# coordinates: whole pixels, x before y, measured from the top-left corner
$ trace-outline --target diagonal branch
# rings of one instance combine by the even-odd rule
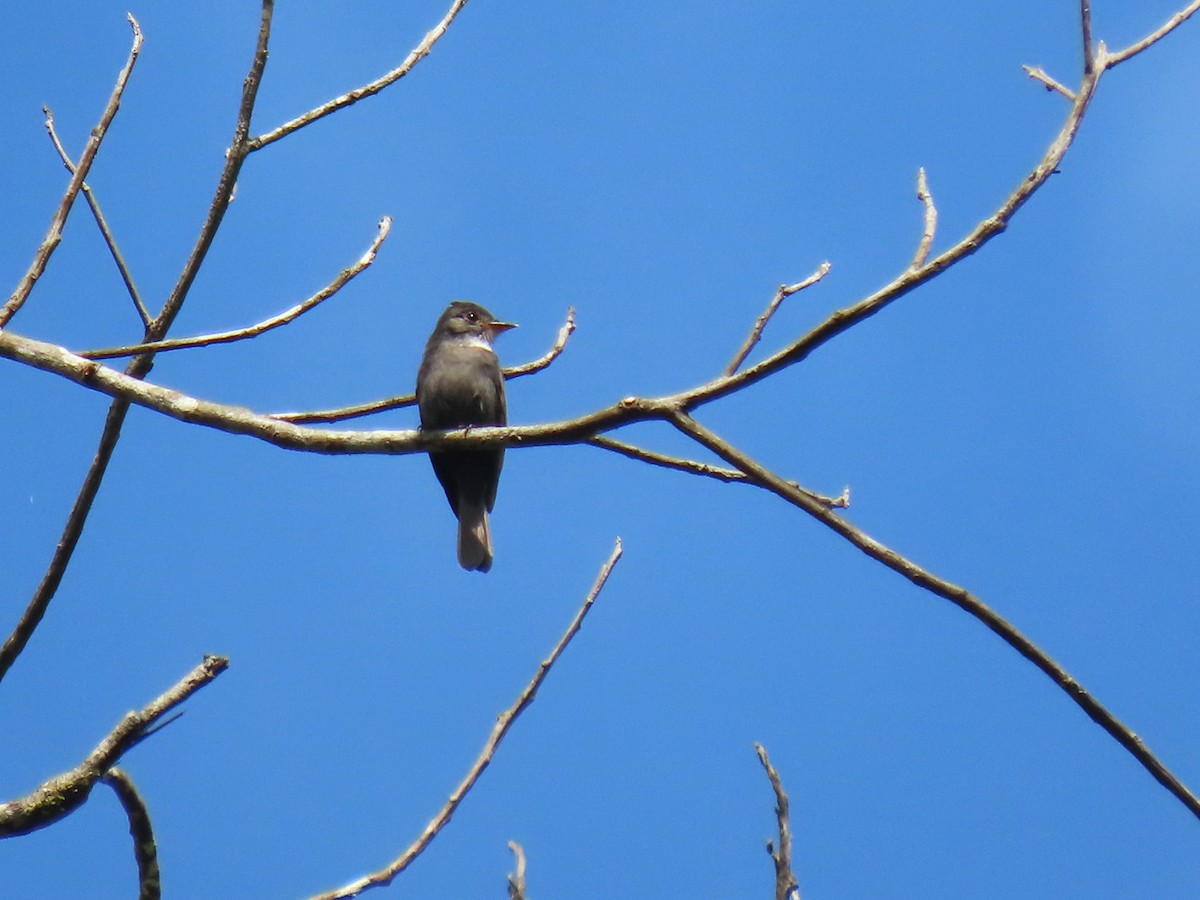
[[[438,24],[426,34],[421,42],[398,67],[370,83],[341,95],[266,133],[250,139],[246,145],[247,152],[254,152],[336,111],[377,93],[404,77],[428,54],[466,4],[467,0],[454,0],[449,10]]]
[[[723,372],[725,376],[733,375],[759,341],[766,326],[786,298],[822,280],[831,269],[831,262],[825,261],[809,276],[800,282],[789,285],[781,285],[763,313],[757,319],[750,333]]]
[[[548,657],[541,662],[533,677],[512,706],[499,716],[483,749],[465,777],[436,816],[431,820],[422,833],[403,854],[387,866],[338,889],[318,895],[311,900],[342,900],[356,896],[370,888],[387,885],[420,855],[448,822],[462,801],[491,762],[500,744],[518,717],[533,701],[539,688],[551,669],[578,631],[622,554],[622,546],[619,537],[610,556],[604,564],[583,603],[565,632]]]
[[[129,397],[113,394],[116,399],[110,406],[96,452],[43,577],[21,617],[0,650],[0,680],[4,677],[26,645],[42,619],[59,586],[76,547],[121,432],[131,401]],[[244,157],[243,147],[266,60],[274,0],[263,0],[257,46],[243,90],[232,146],[227,154],[214,199],[199,237],[175,287],[156,319],[146,329],[146,339],[155,340],[163,338],[178,313],[228,207]],[[129,384],[143,385],[141,379],[151,370],[153,355],[147,354],[135,358],[123,374],[116,373]],[[90,161],[86,150],[76,170],[76,178],[81,185]],[[140,46],[140,33],[135,22],[135,49]],[[0,338],[7,336],[0,321]]]
[[[381,245],[388,235],[392,222],[391,217],[385,216],[378,225],[378,232],[367,251],[352,265],[344,269],[328,284],[315,294],[300,303],[281,313],[246,328],[188,338],[167,339],[107,349],[84,351],[78,354],[83,358],[96,360],[129,356],[150,352],[154,353],[226,343],[252,338],[291,322],[337,293],[354,278],[373,263]]]
[[[0,310],[0,329],[5,326],[26,301],[36,282],[44,272],[51,256],[61,241],[63,228],[76,198],[82,187],[103,140],[119,108],[122,96],[143,42],[140,26],[131,13],[126,16],[133,31],[133,42],[129,55],[98,123],[92,130],[87,143],[52,220],[46,236],[36,252],[30,266],[12,294]]]
[[[1163,38],[1200,10],[1200,0],[1195,0],[1186,7],[1175,14],[1165,23],[1149,35],[1120,51],[1108,54],[1105,59],[1104,64],[1106,68],[1112,68],[1145,50]]]
[[[85,181],[80,186],[100,231],[144,326],[148,326],[152,318],[142,299],[124,258],[116,242],[111,229],[89,184]],[[46,129],[55,149],[67,170],[74,176],[77,168],[62,144],[56,130],[53,116],[49,106],[43,106]]]
[[[142,740],[160,718],[217,677],[228,667],[228,658],[216,656],[206,656],[204,661],[179,682],[138,712],[129,712],[76,768],[52,778],[24,797],[0,805],[0,838],[26,834],[57,822],[83,804],[95,783],[119,761],[122,755]]]
[[[156,842],[147,806],[132,780],[125,771],[114,765],[102,778],[113,790],[126,813],[133,842],[134,853],[138,868],[139,900],[158,900],[161,896],[161,884]]]
[[[953,603],[983,624],[1050,678],[1097,724],[1119,743],[1160,783],[1195,815],[1200,818],[1200,800],[1149,750],[1138,736],[1112,714],[1072,676],[1029,638],[970,592],[931,573],[882,544],[796,489],[780,477],[731,445],[684,413],[676,413],[671,420],[678,429],[788,502],[808,513],[869,556],[926,590]]]
[[[585,441],[590,445],[611,451],[637,461],[690,474],[711,478],[727,483],[743,483],[762,487],[740,470],[721,467],[690,459],[669,456],[605,436],[596,436]],[[850,504],[850,492],[848,487],[837,497],[822,495],[804,488],[794,481],[788,481],[791,485],[830,509],[848,508]]]
[[[1073,102],[1076,97],[1075,92],[1066,87],[1046,73],[1042,67],[1032,67],[1025,65],[1021,67],[1029,77],[1042,83],[1048,91],[1057,91],[1069,100]]]

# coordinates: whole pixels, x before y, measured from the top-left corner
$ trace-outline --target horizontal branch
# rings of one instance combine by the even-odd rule
[[[410,393],[362,404],[321,411],[276,413],[270,415],[277,420],[299,424],[333,423],[366,416],[385,411],[413,406],[416,402],[415,394]],[[538,372],[548,367],[563,352],[570,337],[576,329],[574,308],[569,308],[566,319],[551,349],[540,358],[517,366],[502,369],[502,375],[509,380]]]
[[[63,818],[81,805],[87,798],[96,782],[118,762],[123,754],[141,741],[160,718],[209,683],[228,667],[228,658],[207,655],[203,662],[175,685],[138,712],[130,712],[96,747],[79,766],[72,770],[54,777],[26,796],[0,805],[0,838],[26,834],[47,826]]]

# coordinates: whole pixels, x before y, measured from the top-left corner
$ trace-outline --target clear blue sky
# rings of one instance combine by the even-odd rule
[[[187,715],[124,759],[152,808],[168,897],[300,897],[339,885],[390,860],[425,827],[570,619],[618,534],[627,552],[593,614],[450,827],[383,897],[503,897],[509,838],[526,846],[532,898],[770,897],[773,799],[751,745],[764,742],[792,795],[799,886],[811,898],[1200,897],[1200,824],[1045,678],[971,618],[884,569],[770,494],[653,469],[585,447],[510,451],[493,520],[497,564],[484,578],[454,565],[454,520],[424,457],[329,458],[298,454],[134,410],[66,581],[34,640],[0,687],[0,798],[13,798],[79,761],[128,709],[141,707],[211,652],[229,655],[232,668],[187,705]],[[514,423],[568,418],[627,395],[671,392],[713,377],[776,288],[831,260],[832,275],[772,321],[760,355],[892,278],[910,260],[921,226],[914,176],[925,166],[941,212],[940,249],[992,211],[1045,151],[1067,104],[1023,76],[1023,63],[1075,84],[1080,60],[1076,4],[698,2],[674,5],[472,1],[434,53],[401,83],[250,158],[225,225],[173,333],[185,335],[249,325],[308,296],[363,253],[384,213],[396,223],[376,265],[316,313],[251,343],[160,356],[151,379],[194,395],[266,411],[346,405],[410,389],[427,333],[448,299],[469,297],[522,326],[499,343],[506,364],[541,355],[573,304],[580,329],[552,369],[509,386]],[[704,409],[700,420],[790,478],[831,494],[851,485],[851,519],[886,544],[982,597],[1061,661],[1194,788],[1200,787],[1200,567],[1195,544],[1200,492],[1200,252],[1200,22],[1109,75],[1062,170],[985,251],[764,385]],[[256,3],[137,6],[146,48],[91,180],[152,307],[168,293],[208,207],[256,34]],[[0,50],[4,284],[22,274],[67,180],[42,129],[41,103],[52,105],[66,146],[77,155],[128,52],[124,2],[15,5]],[[108,401],[52,376],[0,364],[0,631],[7,633],[40,577],[95,446]],[[263,131],[396,65],[442,15],[448,0],[280,5],[254,129]],[[129,897],[136,883],[124,816],[103,786],[82,810],[51,829],[0,844],[0,883],[11,898]],[[50,269],[12,328],[80,350],[139,336],[131,305],[81,201]],[[1161,24],[1184,0],[1096,0],[1096,36],[1121,47]],[[689,449],[664,427],[639,427],[621,436],[666,450]],[[366,428],[413,426],[411,409],[364,422]]]

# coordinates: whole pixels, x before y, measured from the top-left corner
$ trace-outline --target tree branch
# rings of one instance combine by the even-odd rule
[[[542,661],[533,677],[512,706],[499,716],[481,752],[462,781],[436,816],[431,820],[422,833],[399,857],[387,866],[338,889],[318,895],[311,900],[342,900],[356,896],[368,889],[387,885],[420,855],[449,821],[455,811],[491,762],[500,744],[518,717],[533,701],[539,688],[580,627],[623,553],[619,537],[610,556],[604,564],[583,603],[565,632],[548,657]]]
[[[149,326],[152,317],[142,300],[131,273],[119,248],[109,225],[89,184],[85,181],[80,186],[90,209],[136,309],[144,327]],[[77,168],[66,151],[56,131],[53,115],[49,107],[44,105],[42,108],[45,115],[45,126],[54,147],[67,170],[74,176]]]
[[[508,846],[515,856],[515,872],[508,876],[508,886],[509,900],[526,900],[526,860],[522,845],[510,839]]]
[[[781,285],[763,313],[759,316],[746,340],[723,371],[724,376],[733,375],[759,341],[766,326],[786,298],[822,280],[831,269],[831,262],[825,261],[809,276],[800,282],[789,285]]]
[[[777,851],[771,840],[767,840],[766,849],[774,864],[776,877],[775,900],[800,900],[798,885],[792,869],[792,839],[790,825],[789,801],[778,773],[770,762],[765,748],[759,743],[754,743],[755,751],[769,779],[776,798],[776,814],[779,837],[779,846]]]
[[[1031,67],[1023,64],[1022,68],[1029,77],[1042,83],[1048,91],[1057,91],[1069,100],[1073,102],[1076,97],[1075,92],[1066,87],[1046,73],[1042,67]]]
[[[91,131],[88,141],[50,224],[47,234],[36,252],[29,268],[6,303],[0,309],[0,328],[4,328],[27,299],[37,281],[44,272],[49,260],[62,238],[62,231],[75,199],[81,189],[106,133],[120,106],[120,101],[142,45],[142,35],[138,21],[130,14],[126,15],[133,32],[133,42],[129,55],[98,123]]]
[[[1159,28],[1139,41],[1120,51],[1107,55],[1104,62],[1105,68],[1112,68],[1142,52],[1163,38],[1200,10],[1200,0],[1195,0],[1186,7],[1178,12]]]
[[[80,538],[89,513],[118,440],[131,400],[113,393],[116,399],[110,406],[96,452],[43,578],[13,631],[0,649],[0,680],[4,677],[26,645],[42,619],[61,582]],[[146,328],[145,338],[157,341],[164,336],[177,315],[213,239],[229,203],[244,156],[242,150],[267,56],[273,0],[263,0],[257,46],[244,86],[234,137],[205,224],[176,285],[156,319]],[[139,384],[152,367],[153,355],[148,353],[134,358],[120,377],[130,384]],[[75,178],[81,184],[96,150],[90,142],[78,165]],[[136,50],[140,45],[140,33],[134,20]],[[0,321],[0,340],[7,335]],[[123,74],[131,68],[131,61]]]
[[[928,186],[925,169],[922,167],[918,169],[917,196],[924,206],[924,228],[910,269],[919,269],[926,263],[936,232],[938,215],[931,192]]]
[[[1097,724],[1119,743],[1162,785],[1188,808],[1195,816],[1200,817],[1200,801],[1145,745],[1141,739],[1111,713],[1070,674],[1014,626],[965,589],[938,577],[897,553],[825,508],[685,414],[677,412],[671,420],[678,429],[784,499],[808,513],[869,556],[926,590],[953,603],[983,624],[1050,678]]]
[[[344,269],[328,284],[315,294],[300,303],[281,313],[246,328],[187,338],[167,339],[107,349],[83,351],[77,354],[83,358],[95,360],[130,356],[150,352],[154,353],[226,343],[252,338],[289,323],[334,295],[354,278],[373,263],[381,245],[388,235],[392,223],[391,216],[386,216],[378,223],[378,232],[367,251],[352,265]]]
[[[161,884],[155,836],[147,807],[131,778],[121,768],[113,766],[102,778],[113,790],[126,813],[133,842],[134,853],[138,868],[139,900],[158,900],[161,896]]]
[[[414,405],[416,401],[415,394],[410,393],[363,404],[322,411],[278,413],[270,414],[271,419],[297,424],[333,423]],[[509,380],[538,372],[548,367],[564,350],[568,340],[576,329],[574,308],[569,308],[566,319],[559,331],[555,342],[549,351],[540,358],[518,366],[502,369],[502,375]]]
[[[428,54],[466,4],[467,0],[454,0],[449,10],[438,24],[426,34],[423,40],[409,55],[400,66],[368,84],[343,94],[264,134],[250,139],[246,145],[247,152],[254,152],[340,109],[380,92],[406,75]]]
[[[138,712],[129,712],[120,722],[75,769],[51,778],[27,796],[0,805],[0,838],[26,834],[57,822],[83,804],[95,783],[118,762],[124,753],[140,742],[157,720],[214,679],[228,667],[228,658],[207,655],[203,662],[175,685]]]

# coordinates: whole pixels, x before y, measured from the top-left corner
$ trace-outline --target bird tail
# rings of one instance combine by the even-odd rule
[[[492,566],[493,554],[488,513],[485,505],[481,502],[468,502],[460,494],[459,501],[459,522],[457,552],[460,566],[465,570],[472,571],[488,572]]]

